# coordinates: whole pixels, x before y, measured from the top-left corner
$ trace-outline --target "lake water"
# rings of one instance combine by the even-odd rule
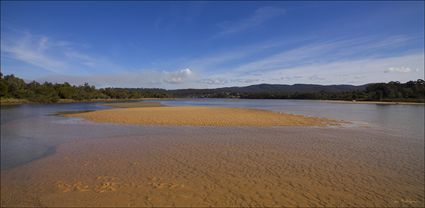
[[[364,124],[376,128],[381,128],[387,130],[396,130],[402,134],[416,137],[423,138],[424,134],[424,105],[397,105],[379,104],[337,103],[309,100],[272,100],[250,99],[193,99],[189,100],[177,100],[163,101],[162,103],[166,105],[184,105],[207,106],[234,107],[261,109],[269,110],[277,112],[284,112],[309,116],[329,118],[350,121],[359,124]]]
[[[16,106],[2,106],[1,111],[1,169],[6,169],[18,166],[53,153],[57,145],[77,139],[90,139],[137,135],[142,130],[136,126],[130,126],[106,124],[99,124],[53,115],[57,112],[64,111],[94,110],[108,108],[95,103],[77,103],[73,104],[20,105]],[[319,101],[293,100],[251,100],[229,99],[180,99],[178,100],[166,100],[160,102],[166,105],[176,106],[187,105],[225,107],[234,107],[264,109],[279,112],[283,112],[351,121],[357,126],[366,126],[370,128],[379,129],[390,134],[396,134],[401,135],[407,139],[424,139],[424,105],[394,105],[360,104],[331,103]]]

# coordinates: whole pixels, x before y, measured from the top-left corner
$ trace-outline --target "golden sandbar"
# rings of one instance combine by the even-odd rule
[[[262,110],[235,108],[207,107],[181,106],[176,107],[153,107],[131,108],[123,108],[103,110],[65,115],[72,117],[80,117],[91,121],[124,124],[149,125],[167,125],[190,126],[318,126],[337,125],[339,122],[329,119],[317,118]]]

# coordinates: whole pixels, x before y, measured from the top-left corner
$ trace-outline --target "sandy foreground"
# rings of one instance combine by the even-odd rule
[[[189,126],[317,126],[338,125],[340,122],[328,119],[320,118],[308,117],[300,115],[273,112],[264,110],[233,108],[209,107],[181,106],[176,107],[160,107],[120,108],[64,115],[70,117],[80,117],[91,121],[124,124],[151,125],[166,125]]]
[[[55,154],[12,169],[1,171],[1,205],[6,207],[11,206],[39,206],[68,207],[135,206],[139,207],[154,206],[193,206],[200,207],[213,206],[226,207],[255,206],[318,207],[323,206],[388,207],[424,207],[424,157],[423,140],[403,137],[376,130],[360,128],[286,127],[224,127],[142,126],[137,128],[138,133],[132,133],[124,137],[115,136],[107,138],[75,140],[58,146]]]

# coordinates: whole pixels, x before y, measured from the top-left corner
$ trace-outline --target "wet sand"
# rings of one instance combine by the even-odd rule
[[[65,115],[69,117],[80,117],[91,121],[100,122],[125,124],[148,125],[166,125],[189,126],[317,126],[338,125],[340,122],[333,120],[321,118],[307,117],[306,116],[281,113],[263,110],[235,108],[207,107],[183,106],[177,107],[152,107],[112,109]]]
[[[152,206],[194,206],[198,207],[215,206],[222,207],[239,206],[333,207],[340,206],[371,207],[420,207],[424,206],[424,145],[422,139],[408,138],[382,131],[360,128],[286,127],[174,127],[164,126],[148,127],[140,127],[140,133],[125,137],[113,137],[93,140],[81,139],[60,145],[52,155],[12,169],[1,171],[1,206],[85,206],[99,207],[104,206],[135,206],[139,207]]]

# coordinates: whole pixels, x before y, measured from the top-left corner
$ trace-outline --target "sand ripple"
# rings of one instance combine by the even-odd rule
[[[424,207],[424,159],[423,140],[393,136],[376,131],[352,128],[325,128],[291,127],[257,128],[171,127],[140,127],[142,133],[126,138],[117,137],[101,139],[76,141],[61,145],[53,155],[16,168],[1,172],[1,206],[49,206],[62,207],[77,206],[81,207],[94,206],[139,206],[190,206],[203,207],[207,206],[232,207],[238,206],[334,207],[338,206],[373,207]]]

